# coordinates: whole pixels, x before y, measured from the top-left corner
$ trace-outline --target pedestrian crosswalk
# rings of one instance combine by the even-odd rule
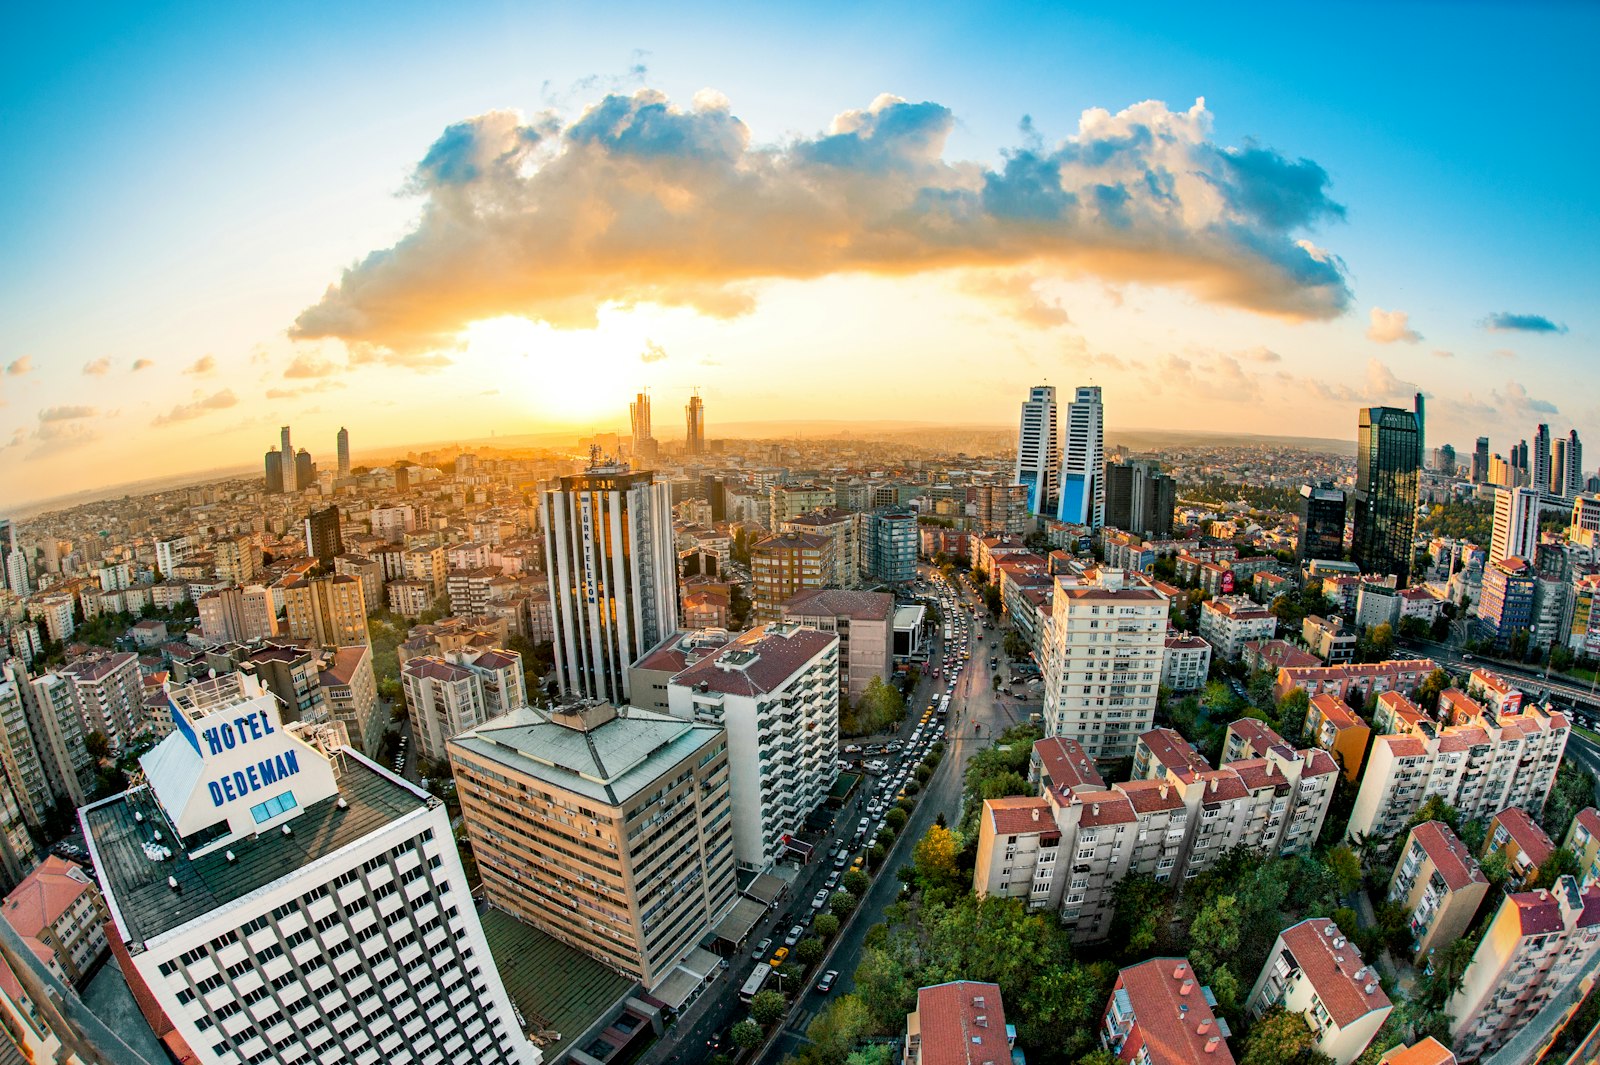
[[[797,1036],[804,1036],[811,1022],[818,1011],[810,1008],[803,1008],[794,1015],[788,1027],[788,1031]]]

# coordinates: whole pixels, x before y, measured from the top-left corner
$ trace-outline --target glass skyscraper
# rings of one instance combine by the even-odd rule
[[[1063,522],[1101,528],[1105,522],[1105,496],[1103,478],[1104,454],[1104,426],[1101,390],[1100,386],[1079,386],[1074,399],[1068,406],[1062,449],[1058,518]]]
[[[1408,586],[1414,550],[1424,431],[1423,397],[1420,393],[1415,396],[1415,411],[1386,407],[1363,408],[1360,414],[1356,482],[1352,500],[1354,521],[1352,557],[1364,572],[1396,575],[1400,587]]]

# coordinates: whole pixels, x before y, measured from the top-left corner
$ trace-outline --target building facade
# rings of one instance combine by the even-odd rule
[[[1352,511],[1354,526],[1351,555],[1366,573],[1395,575],[1401,588],[1409,584],[1414,547],[1424,439],[1423,397],[1418,394],[1412,411],[1388,407],[1362,408],[1358,429],[1357,469]]]
[[[1412,935],[1413,962],[1422,965],[1433,951],[1464,936],[1490,885],[1480,867],[1450,827],[1441,821],[1426,821],[1412,828],[1404,844],[1388,888],[1388,900],[1407,907]]]
[[[1058,504],[1058,482],[1060,466],[1060,449],[1057,413],[1056,389],[1052,386],[1033,386],[1021,408],[1021,420],[1018,438],[1018,453],[1013,482],[1025,488],[1027,512],[1034,515],[1055,516]]]
[[[1079,386],[1069,407],[1063,432],[1060,483],[1060,502],[1056,517],[1063,522],[1098,529],[1105,525],[1104,450],[1104,417],[1101,388],[1097,386]]]
[[[1340,1065],[1349,1065],[1364,1051],[1392,1011],[1392,1005],[1380,985],[1376,967],[1365,964],[1358,950],[1331,919],[1311,918],[1281,931],[1247,1001],[1246,1011],[1256,1018],[1273,1006],[1281,1006],[1289,1012],[1301,1014],[1316,1037],[1315,1049]]]

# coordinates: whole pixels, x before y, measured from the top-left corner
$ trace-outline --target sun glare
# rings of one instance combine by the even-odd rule
[[[519,400],[537,417],[555,427],[597,428],[597,419],[610,423],[626,410],[626,397],[643,382],[639,357],[641,342],[603,324],[595,330],[560,330],[517,316],[505,316],[471,323],[464,335],[467,350],[479,365],[501,367],[520,393]]]

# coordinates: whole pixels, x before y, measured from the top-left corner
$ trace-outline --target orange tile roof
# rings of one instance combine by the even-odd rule
[[[1414,827],[1411,834],[1433,863],[1449,890],[1457,891],[1476,883],[1488,883],[1485,876],[1462,842],[1445,823],[1437,821],[1426,821]]]
[[[923,1065],[980,1065],[984,1063],[1008,1063],[1011,1058],[1000,988],[997,984],[972,981],[958,981],[918,989],[917,1014],[920,1025],[920,1052]]]
[[[1101,789],[1105,788],[1105,783],[1082,747],[1074,740],[1062,736],[1037,740],[1033,748],[1034,756],[1039,760],[1043,774],[1049,777],[1052,784],[1068,789],[1088,785]]]
[[[22,937],[33,937],[54,924],[86,892],[94,890],[92,882],[78,865],[52,854],[35,869],[8,895],[0,906],[5,918]]]
[[[1205,1050],[1213,1038],[1222,1039],[1216,1019],[1186,958],[1153,958],[1125,969],[1119,973],[1116,988],[1125,991],[1134,1013],[1134,1024],[1153,1065],[1194,1065],[1201,1062],[1231,1065],[1234,1060],[1225,1040],[1216,1043],[1210,1054]],[[1188,993],[1184,992],[1185,980],[1190,981]]]
[[[1518,849],[1531,865],[1536,867],[1542,864],[1555,850],[1555,844],[1527,812],[1517,807],[1510,807],[1494,815],[1490,825],[1490,836],[1492,840],[1495,823],[1506,828],[1512,841],[1516,843]]]
[[[1391,1003],[1379,985],[1376,970],[1367,966],[1354,944],[1347,939],[1334,922],[1325,918],[1312,918],[1283,930],[1280,937],[1318,996],[1334,1023],[1343,1028],[1371,1012],[1390,1008]]]
[[[1016,835],[1057,830],[1049,803],[1042,797],[1015,796],[985,800],[984,808],[996,835]]]
[[[1336,729],[1343,730],[1362,724],[1361,720],[1349,706],[1337,697],[1327,693],[1321,693],[1310,698],[1310,706],[1318,712],[1324,720],[1334,725]]]
[[[1457,1059],[1451,1051],[1433,1037],[1429,1036],[1410,1046],[1399,1045],[1385,1052],[1379,1060],[1379,1065],[1456,1065]]]

